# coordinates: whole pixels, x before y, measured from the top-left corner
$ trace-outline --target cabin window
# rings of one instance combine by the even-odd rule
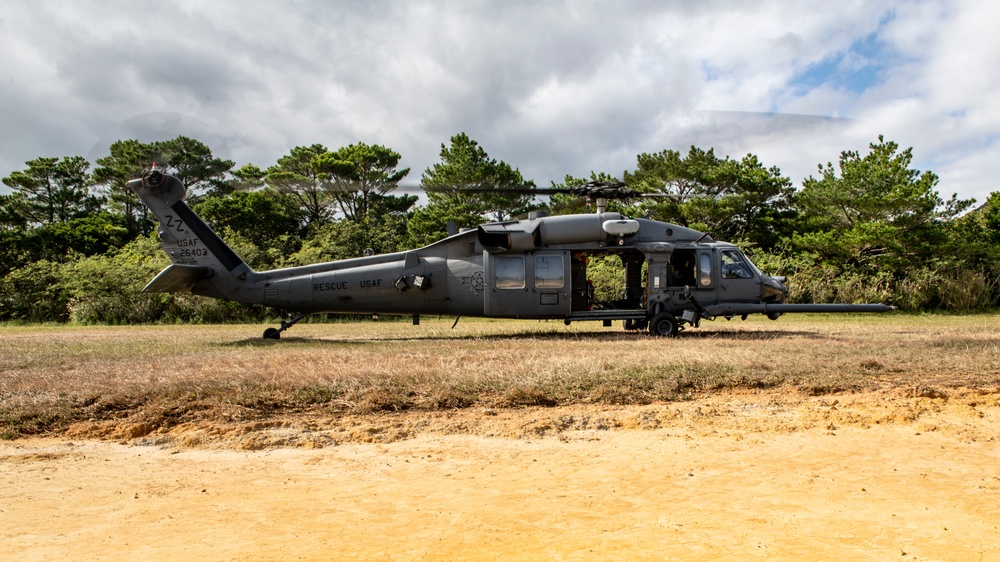
[[[754,277],[750,267],[741,254],[733,250],[726,250],[722,252],[722,279],[753,279]]]
[[[495,258],[495,287],[498,289],[525,289],[525,262],[523,256],[499,256]]]
[[[563,257],[559,255],[536,255],[534,263],[535,287],[538,289],[560,289],[564,287],[565,283],[565,274]]]
[[[711,256],[708,252],[699,254],[698,269],[699,279],[698,277],[699,286],[704,287],[708,287],[712,285],[712,271]]]

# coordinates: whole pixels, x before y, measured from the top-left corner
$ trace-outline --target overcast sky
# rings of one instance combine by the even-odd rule
[[[446,2],[392,1],[87,1],[4,0],[0,7],[0,177],[25,168],[24,161],[41,156],[102,156],[116,139],[163,140],[182,134],[204,141],[220,156],[266,168],[295,146],[319,143],[333,149],[359,141],[387,146],[400,153],[413,181],[438,160],[442,143],[460,131],[543,187],[570,175],[634,170],[636,154],[696,146],[737,158],[753,152],[768,166],[778,166],[796,185],[847,149],[865,152],[880,134],[914,151],[916,169],[938,173],[941,196],[984,197],[1000,188],[996,170],[1000,139],[1000,3],[981,1],[721,1],[547,2],[542,1]]]

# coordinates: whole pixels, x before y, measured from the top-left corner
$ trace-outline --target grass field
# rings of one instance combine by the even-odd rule
[[[836,316],[787,316],[775,322],[762,318],[709,322],[667,340],[584,322],[567,327],[558,322],[463,320],[452,330],[453,319],[424,318],[419,326],[398,322],[299,324],[277,342],[259,339],[264,325],[84,327],[74,326],[0,327],[0,437],[10,439],[25,435],[58,433],[79,422],[123,421],[142,428],[138,434],[198,420],[266,420],[290,414],[316,413],[330,416],[397,411],[446,411],[474,407],[490,409],[585,404],[623,405],[681,401],[708,393],[739,389],[783,389],[807,395],[888,390],[914,396],[940,397],[959,390],[994,394],[1000,387],[1000,314],[959,316],[891,314]]]

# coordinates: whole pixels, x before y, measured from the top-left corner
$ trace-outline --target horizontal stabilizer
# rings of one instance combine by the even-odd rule
[[[177,264],[173,264],[163,270],[143,289],[143,293],[166,293],[189,292],[197,282],[209,276],[211,271],[208,267]]]

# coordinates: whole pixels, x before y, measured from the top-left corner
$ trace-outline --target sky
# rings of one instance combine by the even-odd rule
[[[777,166],[796,186],[848,149],[864,154],[879,135],[914,151],[913,168],[938,174],[940,195],[983,200],[1000,186],[994,170],[1000,149],[1000,3],[980,1],[693,1],[400,1],[112,0],[3,0],[0,11],[0,178],[25,168],[25,161],[42,156],[105,156],[112,141],[130,137],[147,142],[187,135],[207,143],[218,156],[267,168],[296,146],[318,144],[334,149],[358,142],[387,146],[401,154],[411,182],[440,159],[441,146],[461,131],[540,186],[598,172],[634,171],[638,154],[699,147],[733,159],[754,153],[766,167]]]

